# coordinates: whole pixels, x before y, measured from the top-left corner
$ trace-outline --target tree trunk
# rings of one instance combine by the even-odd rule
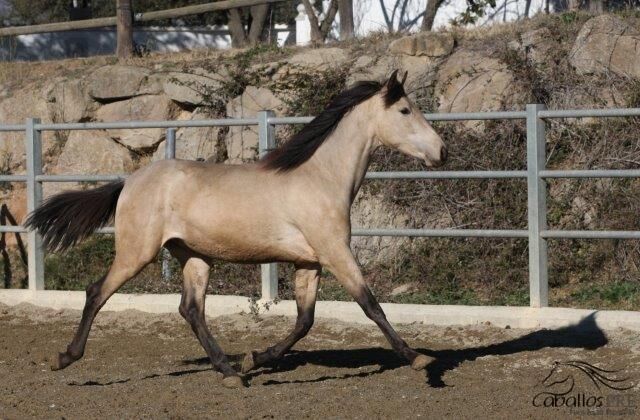
[[[124,59],[129,58],[134,54],[133,36],[131,0],[117,0],[116,6],[117,12],[117,51],[116,51],[118,59]]]
[[[569,12],[570,11],[577,11],[579,10],[581,1],[579,0],[568,0],[567,4]]]
[[[604,0],[588,0],[588,11],[591,13],[595,14],[599,14],[603,13],[604,9]]]
[[[249,31],[249,42],[251,45],[255,45],[262,41],[264,37],[262,37],[266,20],[268,16],[270,9],[270,4],[264,4],[262,5],[253,6],[250,8],[251,18],[252,16],[251,25]]]
[[[353,38],[354,34],[353,4],[353,0],[338,0],[338,11],[340,18],[340,39],[344,41],[345,40]]]
[[[316,15],[315,10],[309,0],[302,0],[308,17],[310,22],[311,30],[311,42],[316,44],[323,43],[328,35],[328,34],[331,29],[332,24],[338,11],[338,0],[332,0],[327,11],[324,19],[321,24],[320,24]]]
[[[328,35],[330,31],[336,15],[338,11],[338,0],[332,0],[327,11],[325,18],[320,26],[320,30],[322,37],[322,41],[324,41]]]
[[[319,43],[324,41],[319,25],[315,10],[309,0],[302,0],[310,23],[311,35],[311,43]]]
[[[421,27],[421,31],[430,31],[433,29],[433,25],[435,20],[436,14],[439,8],[442,4],[444,0],[427,0],[426,8],[425,11]]]
[[[232,43],[232,47],[237,48],[241,48],[245,46],[247,42],[247,37],[242,19],[242,16],[239,9],[230,9],[228,12],[228,27]]]
[[[529,17],[531,5],[532,0],[526,0],[524,16],[525,19]]]

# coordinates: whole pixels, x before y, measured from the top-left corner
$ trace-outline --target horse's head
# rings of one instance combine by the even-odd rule
[[[403,86],[406,79],[406,72],[402,82],[397,79],[397,69],[387,81],[378,98],[375,114],[371,116],[374,123],[375,136],[381,144],[394,148],[408,155],[422,159],[426,162],[427,166],[434,167],[443,165],[447,158],[447,149],[441,138],[434,130],[424,117],[422,113],[409,99],[406,95]]]

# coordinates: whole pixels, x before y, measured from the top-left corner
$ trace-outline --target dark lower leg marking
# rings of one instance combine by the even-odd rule
[[[86,290],[86,301],[81,320],[76,333],[72,341],[67,347],[66,352],[58,354],[57,359],[52,362],[51,367],[54,370],[63,369],[79,359],[83,356],[86,344],[93,321],[98,312],[107,300],[102,295],[102,289],[106,276],[98,281],[88,286]]]
[[[230,365],[226,356],[213,337],[207,327],[202,310],[193,300],[185,301],[183,294],[183,300],[179,308],[179,312],[187,321],[210,359],[213,366],[218,370],[222,372],[224,377],[235,376],[239,375]]]
[[[272,361],[280,359],[301,339],[306,336],[313,325],[314,319],[314,310],[301,310],[299,307],[298,312],[298,317],[293,331],[281,342],[268,348],[262,352],[252,352],[253,360],[253,364],[252,368],[260,366]],[[243,365],[243,371],[245,371],[245,367]]]
[[[316,297],[319,276],[321,269],[320,265],[315,263],[306,265],[296,265],[295,289],[297,306],[297,318],[296,323],[292,331],[285,339],[261,352],[253,351],[246,356],[242,365],[242,371],[247,372],[255,368],[270,362],[280,359],[301,339],[307,335],[314,323],[314,317]]]
[[[363,286],[361,292],[354,297],[365,313],[366,316],[375,322],[381,330],[395,351],[402,356],[406,358],[409,362],[413,363],[416,358],[421,355],[407,345],[407,343],[400,337],[387,320],[383,310],[367,286]]]

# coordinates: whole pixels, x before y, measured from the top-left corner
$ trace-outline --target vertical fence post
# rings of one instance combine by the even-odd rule
[[[30,213],[34,211],[42,201],[42,186],[41,182],[36,181],[36,176],[42,174],[42,156],[41,133],[35,129],[35,124],[41,123],[39,119],[30,118],[26,120],[25,140],[27,187],[27,212]],[[44,290],[44,252],[42,244],[42,238],[38,232],[32,230],[27,233],[28,251],[28,286],[30,291]]]
[[[262,157],[270,150],[275,147],[275,126],[269,123],[268,119],[275,116],[274,111],[261,111],[257,113],[258,123],[259,151],[259,156]],[[273,300],[277,298],[278,290],[278,268],[276,263],[266,264],[261,265],[262,299],[269,300]]]
[[[548,307],[548,274],[547,241],[540,236],[540,232],[546,229],[546,215],[547,211],[546,202],[546,185],[545,180],[541,178],[539,172],[545,168],[546,156],[545,147],[546,143],[545,134],[545,121],[538,117],[538,112],[545,109],[544,105],[538,104],[528,104],[526,108],[527,146],[527,168],[528,204],[529,257],[530,299],[530,307]]]
[[[175,159],[176,139],[176,128],[169,128],[166,130],[165,149],[165,159]],[[161,267],[162,277],[164,281],[169,281],[172,275],[170,266],[171,256],[167,249],[163,249],[162,254],[162,265]]]

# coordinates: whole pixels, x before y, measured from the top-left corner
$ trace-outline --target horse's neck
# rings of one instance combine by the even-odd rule
[[[375,147],[375,143],[371,128],[371,119],[367,118],[368,114],[366,109],[361,105],[355,108],[343,118],[330,136],[319,148],[308,162],[311,171],[317,175],[321,175],[324,180],[334,188],[348,196],[350,204],[353,200],[361,185],[369,165],[370,157]]]

